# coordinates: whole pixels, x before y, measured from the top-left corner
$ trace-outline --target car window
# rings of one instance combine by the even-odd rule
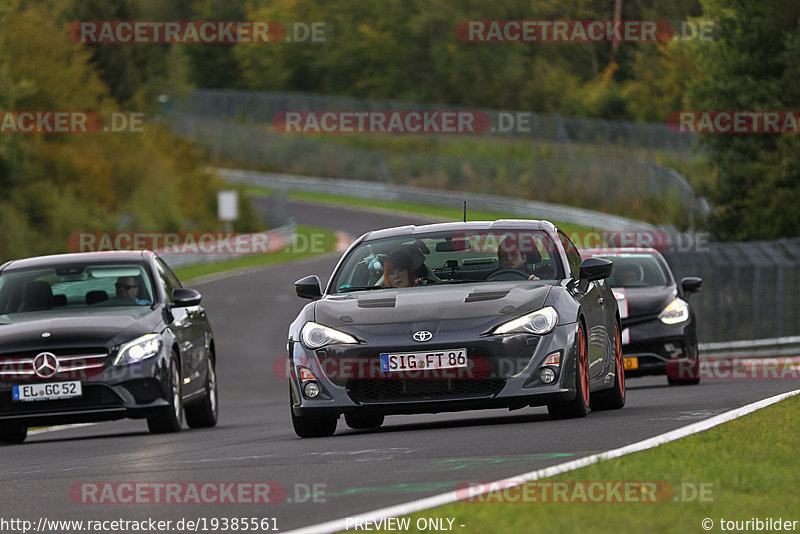
[[[422,236],[406,236],[365,242],[352,251],[334,275],[334,292],[345,292],[387,288],[396,288],[472,282],[525,281],[532,276],[542,281],[564,278],[557,251],[547,233],[541,230],[481,230],[477,231],[454,231],[433,233]],[[501,257],[505,254],[516,254],[516,262],[510,269],[505,259],[501,266]]]
[[[153,289],[151,281],[142,264],[103,264],[77,263],[66,266],[61,265],[18,271],[9,271],[0,275],[0,314],[12,314],[47,310],[128,306],[150,306],[153,302]]]
[[[613,287],[641,287],[664,286],[669,284],[668,276],[658,259],[651,254],[632,254],[626,255],[604,256],[613,261],[613,271],[607,282]]]
[[[570,269],[572,272],[572,276],[575,280],[579,279],[581,261],[582,261],[580,254],[575,246],[567,236],[560,230],[558,232],[559,238],[565,250]]]

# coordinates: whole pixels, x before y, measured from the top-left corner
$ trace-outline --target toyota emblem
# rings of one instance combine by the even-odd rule
[[[419,331],[414,333],[412,337],[416,341],[420,342],[429,341],[433,336],[431,332],[427,331]]]
[[[56,373],[58,369],[58,360],[56,356],[49,352],[41,352],[33,359],[33,370],[36,375],[41,378],[52,378]]]

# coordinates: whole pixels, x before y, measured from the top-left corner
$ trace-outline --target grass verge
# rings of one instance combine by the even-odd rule
[[[701,433],[649,450],[602,462],[552,478],[546,481],[633,481],[668,482],[678,500],[652,503],[622,503],[570,502],[548,503],[535,502],[498,504],[499,494],[491,494],[482,502],[461,502],[410,515],[411,525],[416,526],[418,518],[455,518],[454,524],[460,532],[532,532],[551,533],[580,532],[584,534],[615,532],[646,532],[650,533],[703,532],[702,521],[708,517],[713,523],[711,531],[721,532],[720,521],[746,521],[755,518],[766,519],[800,520],[797,505],[797,452],[800,448],[800,433],[796,432],[797,421],[800,416],[800,396],[795,396],[774,405]],[[700,502],[703,490],[707,501]],[[795,530],[800,530],[800,523],[795,523]]]
[[[297,225],[297,239],[295,245],[274,253],[249,255],[227,261],[181,266],[174,268],[175,273],[182,281],[187,282],[200,277],[232,270],[282,263],[320,255],[334,250],[337,239],[333,231],[309,226]]]

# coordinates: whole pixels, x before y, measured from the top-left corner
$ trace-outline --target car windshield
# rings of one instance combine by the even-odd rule
[[[539,230],[472,230],[466,231],[460,230],[377,240],[363,243],[350,253],[334,277],[333,292],[338,293],[378,289],[479,282],[543,280],[555,280],[563,278],[564,271],[554,244],[546,232]]]
[[[150,278],[141,264],[71,264],[17,271],[10,271],[0,275],[0,315],[9,315],[50,310],[131,306],[150,306],[153,302],[153,292]]]
[[[613,271],[608,283],[613,287],[623,287],[627,288],[638,287],[667,286],[669,282],[668,276],[660,262],[651,254],[631,254],[627,255],[603,256],[613,262]]]

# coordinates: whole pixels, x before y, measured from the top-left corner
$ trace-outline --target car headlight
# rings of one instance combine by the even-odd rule
[[[158,334],[148,334],[130,341],[122,346],[114,363],[116,365],[123,365],[137,363],[156,355],[160,351],[162,344],[162,337]]]
[[[558,323],[558,314],[554,308],[548,306],[533,312],[504,323],[494,328],[491,334],[525,333],[542,334],[546,334],[553,330]]]
[[[658,315],[659,319],[666,324],[675,324],[689,320],[689,312],[688,303],[682,300],[676,298]]]
[[[329,344],[357,344],[358,342],[353,336],[329,327],[313,322],[307,322],[301,330],[300,336],[304,345],[312,349],[316,349]]]

